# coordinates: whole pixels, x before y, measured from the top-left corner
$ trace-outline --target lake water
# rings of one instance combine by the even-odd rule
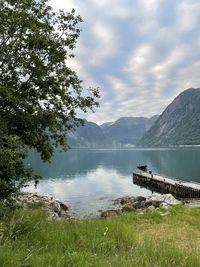
[[[200,148],[191,147],[189,148],[155,149],[138,149],[116,150],[105,150],[101,149],[95,150],[71,150],[67,152],[56,152],[51,164],[44,163],[40,160],[38,155],[34,153],[30,156],[28,162],[32,167],[36,173],[42,175],[43,179],[39,184],[36,190],[32,184],[27,191],[33,191],[40,194],[51,195],[55,198],[57,198],[69,205],[75,216],[78,214],[80,216],[94,215],[100,210],[104,210],[112,207],[112,200],[127,195],[140,195],[147,196],[153,193],[146,189],[133,184],[132,181],[132,173],[136,170],[136,166],[140,163],[148,165],[148,168],[154,172],[184,180],[190,180],[200,182]]]

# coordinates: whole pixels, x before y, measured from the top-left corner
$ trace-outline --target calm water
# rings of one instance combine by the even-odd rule
[[[37,154],[30,155],[29,163],[33,168],[37,174],[41,174],[44,178],[39,184],[36,190],[32,184],[28,190],[37,192],[40,194],[47,194],[66,202],[71,208],[75,214],[84,215],[94,214],[99,210],[108,208],[112,206],[112,200],[125,195],[140,195],[147,196],[153,193],[132,183],[132,172],[136,170],[135,166],[140,163],[147,164],[149,168],[154,172],[173,177],[179,178],[183,180],[191,180],[200,182],[200,148],[179,148],[177,149],[143,149],[121,150],[72,150],[66,153],[57,152],[54,157],[51,164],[42,163]]]

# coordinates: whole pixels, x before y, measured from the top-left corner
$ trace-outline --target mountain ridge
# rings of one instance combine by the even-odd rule
[[[150,118],[140,117],[122,117],[113,122],[108,122],[101,124],[103,125],[98,125],[93,122],[85,121],[85,126],[81,126],[76,129],[76,131],[71,131],[67,136],[69,144],[72,148],[83,148],[81,147],[90,148],[117,148],[130,146],[134,146],[155,121],[159,115],[156,115]]]
[[[196,145],[200,144],[200,88],[195,89],[193,88],[189,88],[178,95],[167,107],[160,116],[156,122],[152,126],[144,135],[138,143],[138,146],[162,146],[185,145]]]

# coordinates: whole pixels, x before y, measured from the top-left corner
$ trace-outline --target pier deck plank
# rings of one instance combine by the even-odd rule
[[[178,184],[184,186],[188,188],[197,189],[195,190],[200,190],[200,184],[198,183],[193,182],[185,181],[174,179],[167,177],[156,174],[153,174],[153,178],[152,179],[151,174],[144,172],[143,172],[139,173],[139,174],[150,179],[155,180],[166,183],[173,185],[177,185]]]

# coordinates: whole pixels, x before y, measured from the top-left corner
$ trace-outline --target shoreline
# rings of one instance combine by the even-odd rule
[[[67,219],[76,219],[81,220],[88,219],[105,218],[109,218],[114,216],[121,215],[125,212],[130,212],[143,213],[147,212],[161,209],[163,210],[162,214],[168,214],[167,210],[168,212],[172,206],[177,205],[182,206],[186,208],[200,208],[200,200],[187,200],[181,201],[174,198],[171,194],[167,194],[159,195],[154,194],[148,197],[138,196],[124,196],[110,201],[112,202],[111,208],[103,210],[99,210],[98,214],[92,214],[83,216],[75,213],[73,209],[70,209],[69,205],[67,205],[61,201],[50,196],[40,195],[36,193],[22,192],[17,196],[16,201],[17,205],[25,209],[31,208],[33,206],[38,206],[42,207],[47,211],[49,218],[58,220],[62,218]],[[73,214],[76,214],[74,217]]]
[[[54,198],[50,196],[40,195],[36,193],[24,192],[20,192],[20,193],[16,198],[16,204],[20,207],[24,209],[28,209],[32,207],[32,206],[36,206],[44,208],[48,213],[49,217],[53,219],[57,219],[64,218],[68,219],[70,218],[69,211],[69,207],[64,203],[57,199],[54,199]]]
[[[57,266],[61,267],[68,266],[149,266],[171,267],[184,266],[200,266],[200,230],[199,226],[200,214],[200,208],[185,208],[179,205],[172,205],[169,209],[161,208],[157,208],[140,211],[141,207],[136,210],[139,212],[122,212],[118,214],[112,214],[110,211],[111,216],[84,220],[74,220],[57,217],[50,217],[38,200],[38,203],[29,205],[20,209],[2,209],[3,216],[0,218],[1,234],[0,262],[6,267],[25,266],[39,267],[37,266]],[[135,203],[137,197],[124,197],[116,199],[115,206],[120,205],[128,208],[127,203]],[[143,198],[137,199],[138,203],[146,203]],[[28,197],[32,200],[32,195]]]

